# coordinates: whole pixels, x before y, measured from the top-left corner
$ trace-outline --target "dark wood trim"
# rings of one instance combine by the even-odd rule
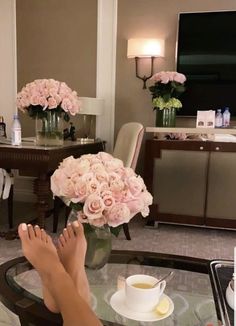
[[[182,215],[178,214],[160,213],[159,211],[158,216],[158,221],[161,222],[179,223],[184,224],[199,225],[203,225],[205,220],[203,216],[198,216]]]
[[[206,226],[210,226],[214,227],[223,228],[236,229],[236,218],[235,220],[233,219],[218,218],[206,217]]]

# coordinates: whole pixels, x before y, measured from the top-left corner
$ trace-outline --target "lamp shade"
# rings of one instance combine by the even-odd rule
[[[129,39],[128,42],[127,58],[142,57],[164,57],[164,40],[162,39],[146,39],[141,38],[143,39]]]
[[[81,97],[80,96],[81,105],[81,109],[80,114],[93,115],[102,115],[103,113],[104,103],[104,99],[99,98]]]

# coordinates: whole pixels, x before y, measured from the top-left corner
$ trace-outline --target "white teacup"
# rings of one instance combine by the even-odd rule
[[[155,287],[152,286],[159,280],[156,278],[148,275],[140,274],[130,276],[126,279],[125,286],[125,301],[128,308],[134,311],[141,312],[149,312],[156,308],[159,302],[160,298],[163,293],[166,286],[166,282],[165,280],[161,282]]]

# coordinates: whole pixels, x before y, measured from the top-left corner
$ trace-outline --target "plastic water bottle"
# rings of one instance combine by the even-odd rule
[[[15,146],[16,145],[21,145],[21,125],[17,114],[14,114],[14,117],[11,132],[11,144]]]
[[[216,114],[215,123],[215,127],[222,127],[223,125],[223,117],[221,111],[221,109],[218,109]]]
[[[223,127],[229,127],[230,123],[230,114],[229,109],[230,108],[226,107],[224,112],[223,115]]]

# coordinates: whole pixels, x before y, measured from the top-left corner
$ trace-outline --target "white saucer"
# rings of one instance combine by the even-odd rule
[[[162,295],[161,299],[165,297],[168,299],[170,304],[169,309],[167,313],[163,315],[159,315],[158,313],[154,311],[142,313],[140,312],[136,312],[129,309],[125,304],[125,293],[124,289],[118,291],[113,294],[110,300],[110,304],[113,309],[119,314],[127,318],[139,321],[150,322],[161,320],[166,318],[170,316],[172,313],[174,309],[174,304],[172,300],[165,294]]]

